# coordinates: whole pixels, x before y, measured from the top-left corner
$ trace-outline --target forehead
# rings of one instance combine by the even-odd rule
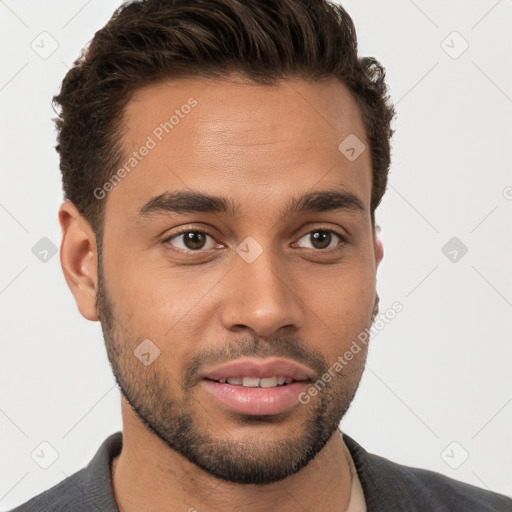
[[[125,163],[136,158],[123,180],[109,194],[109,203],[129,203],[136,209],[153,197],[174,189],[202,190],[220,196],[239,196],[248,208],[269,200],[283,198],[301,192],[342,186],[360,197],[364,203],[369,204],[371,185],[371,161],[369,148],[359,108],[353,96],[345,85],[334,79],[321,82],[308,82],[298,79],[284,80],[271,86],[231,79],[169,81],[151,85],[135,90],[123,113],[124,134],[122,139],[126,154]],[[340,149],[340,143],[358,141],[357,151],[365,148],[357,159],[351,161]],[[151,149],[141,151],[144,146]]]

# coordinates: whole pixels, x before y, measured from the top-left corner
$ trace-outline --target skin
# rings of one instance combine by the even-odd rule
[[[251,417],[229,411],[204,389],[198,371],[245,356],[258,357],[278,356],[307,365],[318,379],[347,350],[360,332],[370,327],[376,312],[376,270],[383,256],[383,246],[370,220],[371,158],[368,149],[351,162],[337,148],[349,134],[355,134],[369,148],[357,103],[347,88],[335,79],[311,83],[290,78],[274,86],[257,85],[233,78],[207,82],[203,79],[154,84],[137,90],[124,111],[125,130],[123,141],[127,154],[140,147],[158,124],[193,97],[199,102],[126,177],[106,195],[105,225],[101,255],[93,229],[69,201],[63,203],[58,214],[62,229],[61,261],[64,274],[81,314],[90,321],[101,321],[111,365],[122,392],[123,449],[112,465],[114,494],[121,512],[152,510],[245,510],[249,512],[305,510],[345,511],[350,498],[352,460],[337,427],[356,393],[367,357],[366,345],[306,406],[298,403],[285,413],[251,422]],[[234,218],[218,213],[168,213],[139,218],[138,211],[147,201],[165,191],[187,189],[226,197],[238,205],[241,214]],[[283,216],[289,198],[317,190],[350,191],[364,204],[364,212],[334,211]],[[179,252],[192,251],[182,236],[167,240],[185,225],[190,231],[209,230],[203,246],[188,259]],[[312,232],[331,230],[345,235],[348,241],[330,254],[311,238]],[[146,367],[132,353],[144,339],[149,339],[161,350],[158,358]],[[235,250],[249,235],[257,241],[263,252],[249,264]],[[234,473],[240,478],[259,477],[264,484],[227,481]],[[329,248],[341,243],[333,232]]]

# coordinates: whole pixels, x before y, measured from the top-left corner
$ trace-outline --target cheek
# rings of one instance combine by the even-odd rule
[[[358,257],[352,260],[328,267],[313,269],[309,272],[296,275],[296,282],[302,283],[302,294],[308,305],[315,311],[319,313],[323,312],[333,318],[338,322],[352,324],[366,321],[374,306],[376,281],[374,269],[369,261]]]
[[[222,273],[201,271],[199,265],[196,272],[173,269],[165,263],[155,267],[140,260],[130,265],[123,263],[122,268],[117,268],[112,279],[116,281],[112,288],[116,287],[115,297],[116,315],[128,329],[129,336],[136,345],[143,339],[150,339],[160,351],[158,368],[164,368],[178,379],[183,365],[195,355],[199,346],[203,343],[205,328],[212,316],[212,301],[209,297],[208,290],[212,289],[222,276]]]
[[[347,351],[355,341],[360,345],[360,349],[355,348],[356,355],[347,355],[354,363],[349,366],[357,367],[363,364],[367,348],[366,344],[357,340],[365,339],[367,330],[371,327],[371,319],[375,301],[375,276],[370,265],[363,263],[341,266],[325,275],[316,274],[313,279],[309,276],[306,285],[303,277],[303,287],[302,292],[310,319],[311,339],[318,338],[320,332],[324,333],[323,349],[330,364]]]

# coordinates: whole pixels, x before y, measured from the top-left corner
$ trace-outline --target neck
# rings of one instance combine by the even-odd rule
[[[319,454],[299,472],[281,481],[266,485],[243,485],[222,481],[210,475],[170,448],[143,425],[123,400],[123,444],[121,453],[112,462],[112,478],[114,494],[120,512],[133,512],[148,509],[148,502],[152,511],[199,511],[218,512],[243,508],[245,512],[265,512],[271,509],[278,509],[282,512],[290,512],[299,509],[335,512],[346,510],[350,500],[352,481],[356,471],[349,452],[340,433],[337,429]]]

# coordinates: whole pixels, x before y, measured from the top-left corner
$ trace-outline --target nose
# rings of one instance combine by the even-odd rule
[[[233,263],[234,267],[222,282],[225,287],[223,292],[225,299],[222,305],[221,318],[225,328],[234,331],[239,331],[245,328],[251,330],[253,335],[260,337],[267,337],[279,335],[281,330],[295,331],[301,328],[304,320],[304,306],[297,281],[295,284],[284,264],[270,249],[265,249],[255,260],[249,263],[237,255]]]

